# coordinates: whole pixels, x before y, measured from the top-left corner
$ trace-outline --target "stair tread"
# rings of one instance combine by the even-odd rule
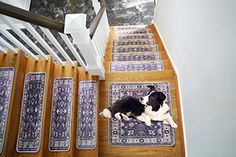
[[[130,39],[128,40],[121,40],[113,41],[113,46],[122,46],[137,45],[153,45],[155,44],[155,40],[153,39],[132,39],[132,40]]]
[[[132,72],[139,71],[139,72],[146,71],[163,71],[164,69],[164,64],[162,60],[157,60],[153,61],[118,61],[114,62],[114,61],[110,63],[110,72],[128,72],[128,71]]]

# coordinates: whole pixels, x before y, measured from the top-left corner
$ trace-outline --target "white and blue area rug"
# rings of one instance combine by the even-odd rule
[[[42,121],[42,113],[44,101],[45,87],[45,82],[46,74],[41,72],[34,72],[30,73],[25,74],[25,80],[24,84],[22,102],[20,119],[18,135],[16,148],[17,152],[23,153],[27,153],[25,152],[31,153],[38,152],[40,148],[40,144]]]
[[[124,62],[125,61],[119,62],[111,62],[110,65],[110,72],[135,72],[152,71],[163,71],[164,69],[164,65],[162,60],[159,60],[155,61],[146,61],[134,62],[130,61]]]
[[[12,86],[14,77],[14,69],[10,67],[6,67],[2,68],[1,66],[0,71],[0,153],[1,153],[3,148],[4,142],[5,133],[7,120],[8,116],[9,107],[11,95],[12,90]]]
[[[49,150],[52,151],[69,151],[70,147],[71,118],[72,102],[73,86],[73,82],[72,78],[56,78],[54,79],[53,90],[53,98],[51,116],[51,120],[49,144]]]
[[[96,112],[97,98],[96,100],[97,94],[97,88],[96,81],[81,81],[79,84],[79,96],[78,113],[77,126],[76,145],[77,149],[95,149],[96,147],[96,116],[97,110]]]
[[[163,124],[162,122],[156,122],[152,121],[152,125],[148,126],[144,123],[135,119],[132,119],[128,121],[120,121],[112,118],[109,122],[109,143],[114,146],[171,146],[175,144],[174,135],[174,129],[170,127],[170,125]],[[147,85],[154,85],[157,90],[163,92],[167,96],[166,101],[171,109],[170,85],[168,82],[147,82],[145,83],[111,83],[109,87],[109,105],[112,105],[114,102],[127,96],[133,96],[139,98],[148,94],[149,88],[147,88]]]

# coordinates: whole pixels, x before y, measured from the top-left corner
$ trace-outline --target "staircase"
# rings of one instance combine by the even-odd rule
[[[0,67],[14,67],[14,75],[8,115],[6,126],[4,143],[2,151],[0,155],[2,157],[12,157],[19,156],[17,157],[29,156],[33,157],[54,156],[83,156],[83,151],[79,151],[76,147],[76,137],[78,102],[78,87],[80,82],[83,81],[92,80],[96,81],[96,86],[97,92],[99,85],[99,77],[95,76],[92,76],[81,67],[73,66],[67,63],[64,67],[59,64],[53,62],[51,56],[47,56],[50,58],[47,61],[41,57],[37,61],[30,57],[26,57],[19,49],[16,54],[8,50],[7,54],[0,52]],[[30,72],[41,72],[45,73],[45,88],[43,109],[42,118],[41,136],[40,149],[36,152],[22,153],[16,152],[17,139],[20,122],[20,116],[22,105],[23,90],[24,84],[25,75]],[[49,151],[50,122],[52,110],[53,82],[55,78],[72,78],[73,83],[71,116],[70,131],[70,139],[69,143],[70,147],[68,151],[61,151],[57,152]],[[93,156],[97,156],[98,148],[97,146],[95,149],[86,152],[87,155]],[[96,100],[98,104],[99,97],[98,93]]]
[[[185,157],[183,132],[181,116],[177,77],[175,72],[154,25],[148,25],[145,26],[110,27],[110,34],[104,58],[105,76],[106,80],[99,80],[99,77],[90,74],[81,67],[73,66],[65,62],[65,67],[58,63],[54,63],[50,55],[46,61],[43,57],[38,56],[38,60],[34,60],[31,56],[27,56],[18,49],[16,54],[8,50],[6,54],[0,52],[0,67],[14,67],[14,75],[8,115],[6,126],[4,144],[0,157],[12,157],[16,156],[21,157],[30,156],[34,157],[53,156],[77,156],[81,157],[85,156],[102,157],[123,157],[127,156],[134,157],[164,157],[168,156],[175,157]],[[168,82],[170,86],[173,119],[177,123],[178,128],[174,130],[174,146],[112,146],[108,141],[108,119],[98,117],[98,113],[108,106],[109,90],[109,84],[117,82]],[[45,84],[44,103],[42,111],[42,121],[40,149],[34,153],[20,153],[16,151],[17,140],[21,114],[23,92],[25,75],[30,72],[41,72],[45,73]],[[50,123],[52,113],[53,91],[54,78],[72,78],[73,84],[70,131],[69,149],[65,151],[49,151]],[[96,82],[96,113],[97,115],[95,120],[96,124],[95,128],[96,142],[96,146],[90,149],[80,149],[76,148],[77,144],[77,134],[79,116],[78,112],[80,103],[79,100],[80,95],[78,95],[81,86],[81,82],[85,81]]]
[[[101,110],[108,105],[109,91],[109,87],[111,83],[122,82],[170,82],[173,120],[178,124],[178,128],[174,129],[175,143],[173,146],[159,146],[155,147],[151,146],[113,146],[109,144],[108,120],[100,118],[99,121],[99,156],[104,157],[123,157],[127,156],[134,157],[167,157],[184,157],[185,155],[182,123],[181,116],[177,77],[172,65],[154,25],[149,25],[145,26],[132,26],[114,27],[110,27],[110,37],[107,46],[104,64],[106,71],[106,80],[100,81],[99,94],[100,99],[99,103],[99,107]]]

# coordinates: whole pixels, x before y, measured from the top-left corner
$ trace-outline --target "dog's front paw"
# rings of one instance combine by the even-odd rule
[[[145,124],[148,126],[151,126],[151,119],[150,118],[146,118],[145,120]]]
[[[115,118],[119,120],[121,120],[122,119],[119,112],[115,114]]]
[[[126,115],[122,113],[122,118],[127,121],[129,120],[129,117]]]
[[[151,126],[151,121],[147,122],[144,123],[148,126]]]

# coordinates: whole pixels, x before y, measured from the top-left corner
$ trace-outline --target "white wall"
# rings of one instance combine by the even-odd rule
[[[162,36],[168,50],[173,60],[179,74],[180,79],[186,132],[187,148],[188,157],[236,157],[236,0],[158,0],[156,14],[155,22]]]

